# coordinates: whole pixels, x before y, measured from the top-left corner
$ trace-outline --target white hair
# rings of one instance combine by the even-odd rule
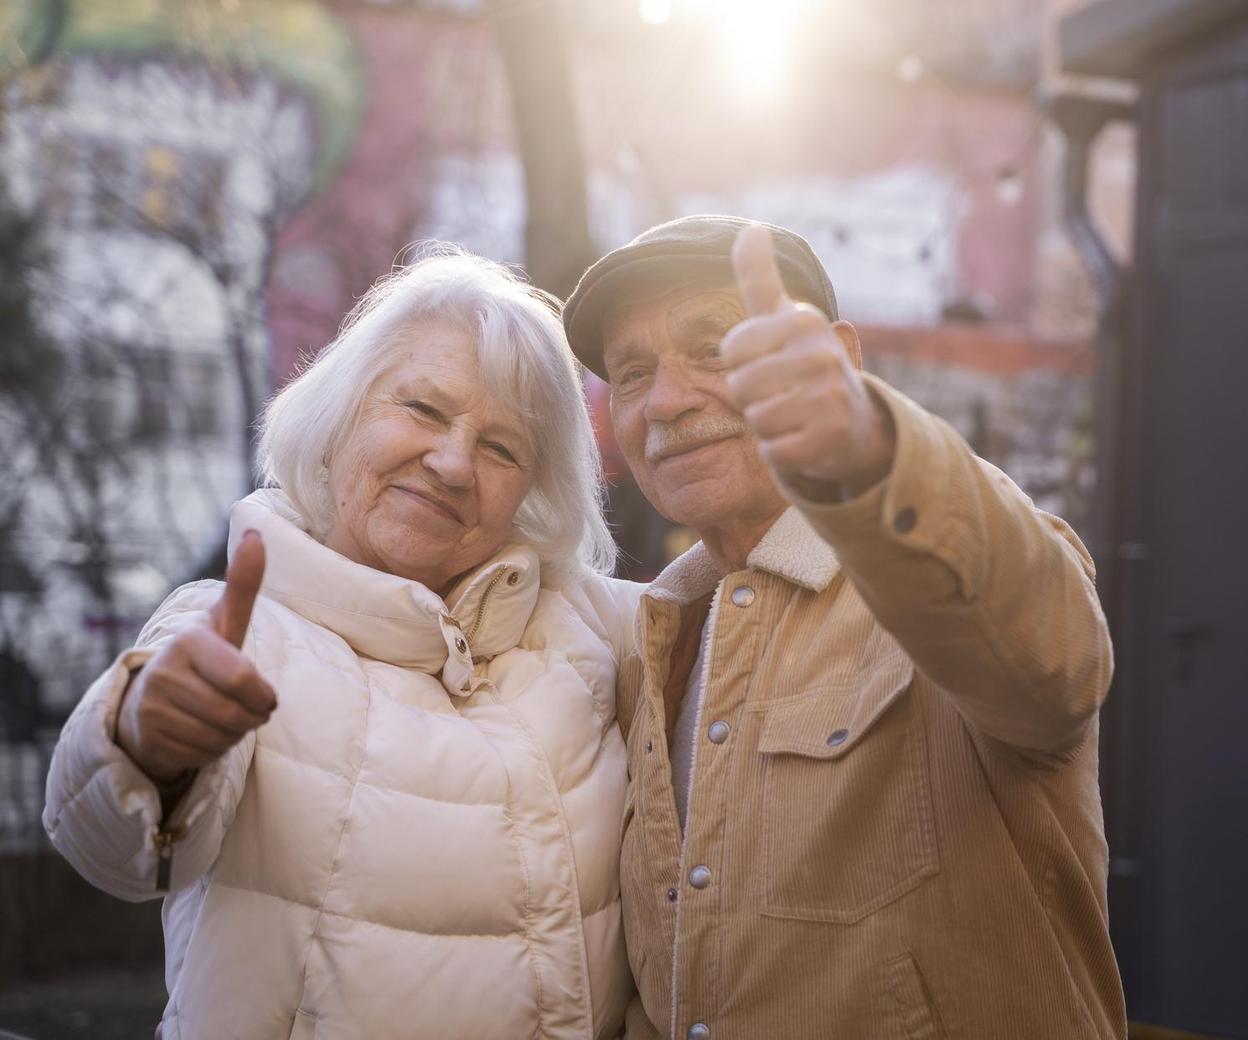
[[[604,519],[602,471],[578,368],[557,315],[558,300],[527,284],[506,267],[441,243],[423,247],[421,259],[379,280],[346,317],[337,336],[267,403],[261,422],[257,461],[265,484],[282,488],[304,519],[312,535],[323,542],[333,522],[336,509],[328,486],[326,465],[353,431],[372,386],[412,343],[406,334],[414,325],[432,318],[457,322],[475,339],[480,377],[487,390],[508,404],[525,422],[535,462],[533,486],[515,514],[512,539],[534,547],[545,568],[566,574],[613,571],[617,550]]]

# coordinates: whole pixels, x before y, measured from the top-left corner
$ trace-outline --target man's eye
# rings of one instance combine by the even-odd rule
[[[622,387],[639,381],[645,376],[645,370],[639,366],[635,366],[625,370],[617,376],[614,381],[616,385]]]
[[[721,345],[721,341],[711,341],[703,345],[700,353],[703,360],[716,361],[722,357]]]

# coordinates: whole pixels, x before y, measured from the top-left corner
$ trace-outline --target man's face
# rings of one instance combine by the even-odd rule
[[[719,346],[726,332],[746,316],[735,287],[693,284],[621,301],[607,312],[604,322],[604,361],[611,389],[611,410],[617,441],[641,490],[663,516],[699,531],[736,523],[761,523],[778,515],[784,505],[741,415],[730,402]]]

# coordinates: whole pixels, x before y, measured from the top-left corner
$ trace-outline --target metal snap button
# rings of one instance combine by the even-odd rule
[[[899,510],[894,516],[893,525],[896,532],[900,534],[906,534],[912,531],[917,524],[917,512],[915,508],[908,506]]]
[[[467,651],[467,644],[465,639],[461,636],[457,636],[455,640],[455,646],[457,651],[461,654],[465,654]]]
[[[829,735],[826,742],[828,746],[837,746],[845,742],[849,735],[849,730],[841,728]]]
[[[514,586],[519,583],[520,578],[518,572],[513,571],[508,574],[506,581],[509,586]]]
[[[689,881],[692,887],[696,889],[704,889],[710,884],[711,878],[711,872],[708,866],[703,865],[699,865],[692,868],[689,875]]]
[[[710,724],[708,731],[708,739],[715,744],[722,744],[727,740],[730,733],[730,727],[728,723],[722,720],[718,720]]]
[[[667,888],[666,896],[669,902],[676,902],[678,897],[677,888]]]
[[[699,1022],[690,1026],[687,1032],[687,1040],[710,1040],[711,1033],[708,1026],[703,1023]]]
[[[751,587],[742,585],[735,588],[731,595],[731,600],[734,605],[740,608],[748,607],[755,600],[755,592]]]

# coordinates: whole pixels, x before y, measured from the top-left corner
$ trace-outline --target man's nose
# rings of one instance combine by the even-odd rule
[[[673,359],[663,359],[656,367],[653,380],[646,396],[645,407],[646,420],[671,422],[689,412],[699,410],[706,405],[705,395],[692,378],[684,365]]]
[[[473,447],[468,431],[449,430],[437,437],[432,447],[424,456],[424,464],[443,485],[449,488],[462,489],[471,488],[475,482],[475,463]]]

